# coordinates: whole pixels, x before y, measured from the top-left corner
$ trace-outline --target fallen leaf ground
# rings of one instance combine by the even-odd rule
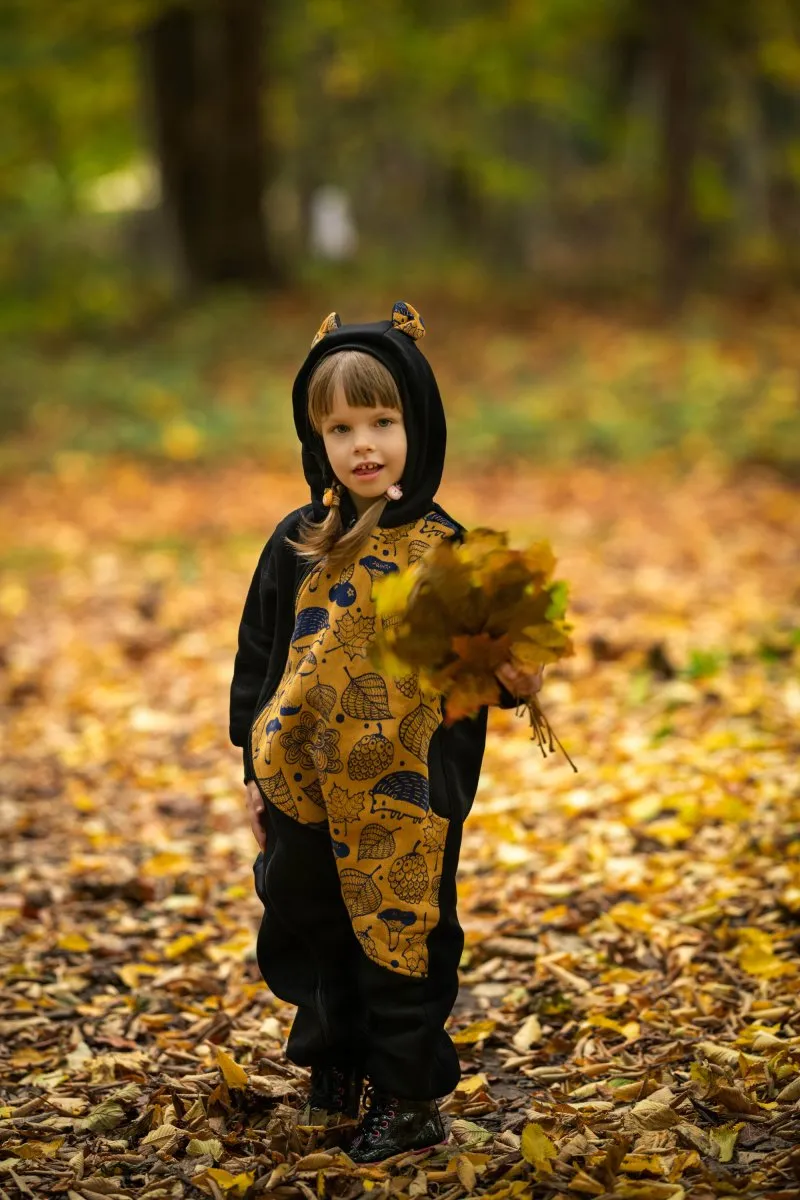
[[[565,1195],[675,1200],[739,1194],[785,1200],[800,1196],[800,499],[796,490],[757,474],[731,479],[701,466],[687,476],[582,469],[448,482],[441,499],[463,520],[551,538],[572,591],[578,654],[546,677],[541,703],[581,771],[539,755],[521,718],[494,712],[480,794],[466,830],[459,886],[467,946],[453,1030],[463,1058],[464,1081],[444,1105],[451,1130],[446,1148],[379,1167],[356,1168],[346,1156],[346,1135],[296,1129],[291,1117],[306,1080],[281,1054],[291,1014],[262,985],[253,956],[260,907],[251,890],[252,839],[246,822],[237,753],[227,743],[227,694],[239,613],[256,557],[276,518],[304,497],[297,481],[230,469],[167,474],[65,458],[57,475],[29,476],[1,494],[0,654],[3,718],[0,808],[4,838],[0,1015],[0,1198],[256,1196],[291,1198],[490,1195],[497,1200]]]

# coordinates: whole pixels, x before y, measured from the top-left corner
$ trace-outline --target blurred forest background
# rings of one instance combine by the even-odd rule
[[[293,1121],[306,1081],[281,1055],[292,1014],[261,983],[253,950],[261,910],[249,874],[255,845],[243,808],[240,753],[228,743],[228,694],[242,603],[265,539],[286,511],[308,500],[289,405],[292,380],[323,318],[335,308],[346,322],[387,318],[399,298],[419,308],[448,415],[448,464],[440,500],[464,522],[550,540],[570,589],[576,656],[546,672],[542,704],[580,773],[558,756],[543,762],[524,719],[494,711],[480,790],[465,830],[458,895],[467,941],[453,1026],[465,1079],[446,1102],[452,1141],[427,1159],[396,1158],[391,1180],[368,1168],[371,1199],[596,1196],[674,1200],[800,1195],[800,503],[800,0],[102,0],[4,0],[0,33],[0,795],[0,1106],[0,1196],[360,1197],[359,1170]]]
[[[544,0],[487,5],[471,0],[376,0],[366,8],[349,0],[119,0],[111,5],[94,0],[8,0],[0,40],[0,94],[5,118],[0,193],[1,467],[50,462],[54,455],[122,453],[187,462],[243,452],[280,456],[289,450],[288,384],[321,318],[334,307],[348,320],[385,317],[398,297],[419,307],[432,335],[425,341],[456,422],[455,448],[467,462],[532,451],[551,460],[721,457],[727,462],[769,463],[793,474],[800,463],[798,310],[800,194],[800,2],[767,0],[748,5],[712,0]]]

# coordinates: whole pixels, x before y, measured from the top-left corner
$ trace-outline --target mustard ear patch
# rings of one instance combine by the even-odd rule
[[[403,301],[399,301],[394,304],[392,311],[392,322],[395,328],[416,340],[420,339],[425,336],[425,325],[418,311],[411,305]]]
[[[341,328],[341,320],[337,312],[332,312],[324,320],[316,334],[311,344],[312,348],[323,338],[329,333],[337,329]]]

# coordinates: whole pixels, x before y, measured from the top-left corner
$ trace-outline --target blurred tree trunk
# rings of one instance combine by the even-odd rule
[[[657,52],[661,82],[661,146],[663,181],[661,225],[662,233],[662,287],[664,301],[669,308],[677,308],[683,300],[689,284],[692,267],[693,238],[692,171],[695,158],[697,113],[694,80],[694,63],[693,14],[698,0],[654,0],[657,38]]]
[[[167,8],[145,31],[143,42],[154,138],[160,163],[165,206],[172,221],[189,284],[199,286],[228,282],[260,285],[275,278],[275,268],[267,249],[262,205],[265,183],[265,153],[261,118],[262,54],[265,37],[264,0],[206,0]]]

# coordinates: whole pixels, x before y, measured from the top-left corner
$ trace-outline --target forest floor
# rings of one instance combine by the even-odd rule
[[[500,1200],[569,1196],[669,1200],[741,1195],[793,1200],[800,1194],[800,509],[797,490],[765,473],[730,475],[702,465],[679,477],[645,468],[565,468],[447,480],[439,498],[462,521],[550,539],[571,589],[577,655],[546,674],[541,703],[578,767],[540,755],[522,717],[493,712],[480,792],[466,828],[460,875],[460,910],[466,936],[461,995],[450,1025],[463,1061],[463,1081],[444,1104],[450,1138],[443,1148],[373,1167],[356,1167],[346,1155],[347,1133],[298,1130],[292,1119],[307,1078],[282,1055],[291,1014],[261,983],[253,952],[260,911],[249,874],[255,848],[246,818],[239,755],[227,742],[228,689],[241,607],[259,551],[278,517],[303,500],[302,480],[234,467],[159,469],[65,456],[55,474],[31,474],[0,492],[0,703],[3,719],[0,791],[4,866],[0,910],[0,1197],[230,1197],[488,1197]]]

